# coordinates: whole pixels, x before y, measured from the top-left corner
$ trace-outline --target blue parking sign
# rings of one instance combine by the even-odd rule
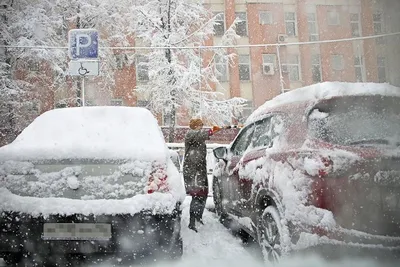
[[[69,55],[71,59],[98,59],[98,31],[94,29],[74,29],[69,31]]]

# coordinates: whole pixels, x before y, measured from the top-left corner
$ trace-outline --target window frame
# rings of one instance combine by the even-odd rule
[[[318,41],[319,39],[318,27],[317,18],[317,14],[315,13],[309,12],[311,13],[307,13],[307,21],[309,37],[309,41]],[[315,29],[315,33],[311,33],[311,29],[310,24],[313,24]],[[313,20],[310,20],[310,15],[314,16],[313,17]],[[312,38],[313,37],[315,38]]]
[[[362,35],[361,15],[359,12],[357,13],[350,13],[350,21],[351,27],[352,37],[361,37]],[[358,35],[355,35],[353,30],[353,26],[356,25],[357,25],[358,33]],[[355,20],[353,19],[353,15],[357,15],[357,20]]]
[[[301,81],[301,71],[300,56],[297,54],[289,54],[291,55],[287,55],[287,60],[282,66],[286,66],[286,67],[288,71],[289,81],[296,82]],[[292,72],[296,67],[297,69],[297,79],[293,79]],[[290,57],[292,57],[296,58],[295,63],[291,62],[288,61],[289,56]]]
[[[147,66],[140,66],[140,63],[144,62],[145,63],[149,63],[149,59],[147,55],[137,55],[135,58],[135,65],[136,81],[140,83],[145,83],[149,81],[150,80],[149,73],[149,67]],[[141,71],[145,71],[146,73],[147,78],[143,79],[140,75]],[[141,60],[144,59],[143,61]]]
[[[355,56],[354,58],[354,62],[355,74],[356,82],[365,82],[366,79],[365,78],[364,65],[364,61],[363,57]],[[361,80],[358,80],[357,70],[359,69],[361,73]],[[357,60],[358,58],[358,62]]]
[[[322,82],[322,72],[321,55],[319,54],[312,54],[311,56],[312,74],[312,79],[314,83],[317,83]],[[320,80],[318,81],[317,82],[314,78],[314,67],[317,67],[319,72]],[[317,58],[318,56],[318,63],[315,63],[315,60],[313,59]],[[316,58],[313,58],[314,57]]]
[[[235,14],[236,18],[238,18],[242,20],[243,21],[238,22],[236,25],[236,34],[243,37],[248,36],[248,19],[247,12],[236,12]],[[242,34],[238,33],[239,23],[244,23],[245,32],[242,36]],[[244,21],[243,18],[240,18],[240,15],[243,15],[244,13]]]
[[[239,80],[242,81],[251,81],[251,62],[250,55],[246,54],[247,55],[238,55],[238,62],[239,76]],[[241,71],[241,67],[247,67],[248,69],[248,79],[242,79]],[[247,62],[244,63],[240,60],[242,56],[242,58],[246,57]]]
[[[298,35],[297,15],[296,12],[284,12],[284,17],[285,27],[286,35],[290,37],[297,37]],[[288,24],[293,24],[293,28],[294,32],[295,33],[291,34],[288,32]],[[287,19],[287,15],[289,14],[293,14],[294,16],[294,18],[292,19]]]
[[[219,69],[218,70],[218,66],[223,66],[225,69],[225,75],[218,75],[218,73],[215,73],[216,75],[217,80],[220,82],[228,82],[229,80],[229,71],[228,60],[223,57],[219,56],[220,55],[215,54],[214,58],[215,70],[221,73]],[[222,77],[227,77],[224,79],[220,77]],[[221,61],[222,59],[222,63]]]
[[[213,26],[214,34],[214,36],[218,36],[220,37],[224,35],[226,31],[225,16],[225,12],[214,12],[214,18],[215,16],[214,22],[215,22]],[[223,26],[218,26],[222,28],[222,32],[220,32],[216,31],[216,27],[217,23],[221,23],[219,24]],[[218,18],[221,17],[222,15],[222,18]]]
[[[238,156],[240,157],[244,155],[245,151],[249,148],[254,132],[255,127],[255,123],[251,123],[241,130],[238,135],[233,142],[229,150],[232,155],[234,156]],[[244,140],[248,139],[248,142],[246,147],[242,152],[241,150],[241,154],[235,153],[236,146],[237,146],[240,139],[244,136],[247,131],[251,131],[250,136],[247,136]]]

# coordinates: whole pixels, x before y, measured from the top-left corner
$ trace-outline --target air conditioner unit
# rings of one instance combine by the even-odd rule
[[[274,64],[272,63],[267,63],[262,65],[263,70],[263,74],[268,75],[274,75],[275,71],[274,70]]]
[[[282,73],[289,73],[288,66],[286,65],[281,65],[281,69]]]
[[[287,37],[289,37],[285,34],[279,34],[278,37],[278,43],[286,43]]]

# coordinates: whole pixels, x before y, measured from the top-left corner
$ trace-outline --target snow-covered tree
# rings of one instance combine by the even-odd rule
[[[118,5],[118,1],[84,0],[58,0],[54,1],[48,0],[3,0],[0,5],[1,18],[0,39],[2,47],[0,51],[0,72],[1,96],[0,100],[2,135],[9,135],[13,131],[13,136],[25,127],[33,118],[37,116],[39,103],[46,106],[40,110],[54,108],[54,95],[58,90],[66,88],[71,91],[68,98],[64,99],[64,104],[74,104],[80,99],[80,77],[67,77],[68,61],[68,56],[66,48],[68,32],[70,28],[97,28],[101,33],[100,46],[106,47],[114,45],[128,45],[126,25],[125,7]],[[114,84],[114,72],[116,68],[116,59],[112,50],[100,49],[101,70],[97,90],[110,91]],[[52,48],[41,49],[31,48],[36,46]],[[41,94],[41,99],[37,98],[35,94]],[[21,106],[29,105],[26,109]],[[43,96],[48,96],[44,100]]]
[[[149,70],[149,77],[148,82],[137,86],[137,91],[148,98],[151,109],[158,113],[167,113],[170,117],[170,141],[172,141],[175,124],[177,109],[183,108],[189,111],[191,116],[200,116],[208,121],[215,123],[220,123],[231,121],[234,109],[239,107],[245,101],[239,98],[225,99],[222,93],[215,92],[213,86],[219,83],[217,78],[218,74],[215,70],[215,57],[227,58],[231,57],[225,49],[202,49],[201,54],[197,48],[205,44],[207,39],[212,38],[214,31],[215,17],[211,11],[206,8],[201,0],[138,0],[132,11],[134,22],[133,27],[137,38],[150,47],[154,47],[155,49],[140,51],[148,58],[140,63]],[[235,23],[227,30],[221,41],[223,45],[232,44],[237,37],[234,29]],[[206,63],[201,55],[211,51],[214,56]],[[155,47],[164,47],[159,50]]]

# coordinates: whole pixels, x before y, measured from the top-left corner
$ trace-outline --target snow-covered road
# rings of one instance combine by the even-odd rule
[[[205,211],[203,218],[205,224],[198,227],[198,234],[187,228],[189,217],[189,210],[190,198],[186,198],[184,204],[182,224],[182,236],[184,244],[184,252],[182,260],[172,263],[159,263],[155,262],[147,265],[145,267],[223,267],[265,267],[267,265],[261,261],[260,256],[255,250],[243,245],[241,240],[233,235],[229,230],[219,223],[217,216],[208,210]],[[351,260],[333,261],[328,262],[317,256],[310,256],[308,257],[294,258],[282,261],[278,266],[281,267],[339,267],[367,267],[384,266],[377,262],[366,260],[355,259]],[[208,207],[212,206],[212,199],[210,198],[207,204]],[[100,267],[110,267],[110,264],[104,263]],[[1,259],[0,266],[2,266]]]

